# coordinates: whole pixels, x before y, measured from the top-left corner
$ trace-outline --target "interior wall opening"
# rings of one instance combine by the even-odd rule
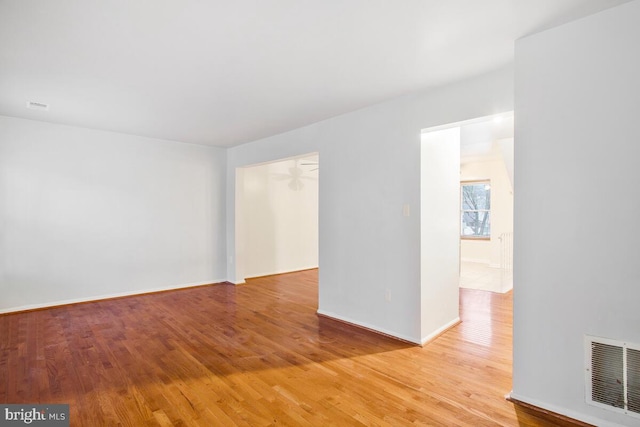
[[[422,341],[426,341],[459,322],[459,287],[506,293],[513,287],[512,273],[513,243],[513,149],[514,141],[513,126],[514,120],[513,111],[427,129],[422,131],[421,166],[421,285]]]
[[[460,124],[460,218],[460,287],[504,293],[513,288],[513,190],[514,168],[513,154],[514,150],[514,114],[509,112]]]
[[[317,152],[236,169],[236,276],[240,284],[247,278],[278,274],[308,269],[317,268],[319,252],[318,241],[318,200],[319,156]]]

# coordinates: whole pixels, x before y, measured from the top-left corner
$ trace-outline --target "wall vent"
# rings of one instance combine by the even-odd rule
[[[611,410],[640,418],[640,345],[591,336],[585,336],[586,352],[586,402],[591,405]]]
[[[49,109],[49,105],[44,103],[32,101],[27,101],[26,105],[28,109],[38,110],[43,111],[48,111]]]

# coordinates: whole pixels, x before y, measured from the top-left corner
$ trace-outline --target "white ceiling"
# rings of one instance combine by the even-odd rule
[[[625,0],[212,0],[107,0],[96,2],[81,0],[0,0],[0,115],[12,116],[200,144],[231,146],[290,130],[397,96],[443,84],[495,69],[512,61],[514,41],[519,37],[629,1]],[[36,111],[25,108],[28,100],[51,105],[49,111]]]

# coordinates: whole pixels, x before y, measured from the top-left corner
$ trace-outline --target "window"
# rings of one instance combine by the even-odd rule
[[[490,239],[490,181],[475,181],[471,182],[461,182],[461,237],[475,239]]]

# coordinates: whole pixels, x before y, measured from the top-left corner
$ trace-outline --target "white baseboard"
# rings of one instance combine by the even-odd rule
[[[600,427],[621,427],[620,424],[604,420],[581,413],[576,412],[565,408],[560,407],[544,402],[518,395],[512,391],[507,396],[507,398],[512,398],[518,401],[526,403],[542,409],[546,410],[580,421]]]
[[[456,317],[456,318],[439,328],[434,331],[425,337],[421,341],[421,346],[436,338],[445,332],[449,329],[459,324],[461,321],[460,317]]]
[[[0,308],[0,314],[24,311],[40,309],[72,304],[98,301],[108,299],[139,295],[157,292],[182,289],[212,284],[216,284],[226,282],[226,280],[211,280],[213,281],[198,282],[162,287],[153,288],[109,294],[62,300],[48,302],[35,304],[30,304],[16,307]]]
[[[360,327],[389,336],[389,337],[396,338],[400,340],[419,345],[422,343],[414,337],[410,337],[394,332],[384,329],[378,327],[367,323],[354,320],[344,316],[318,309],[317,312],[320,315]]]
[[[506,293],[512,290],[513,288],[513,282],[510,282],[507,286],[501,287],[500,292],[501,293]]]
[[[268,272],[256,273],[249,273],[249,275],[246,275],[244,280],[235,284],[239,284],[244,283],[246,279],[252,279],[270,276],[300,272],[308,270],[319,269],[318,265],[311,266],[300,266],[293,269],[279,270],[272,271]],[[231,282],[234,283],[236,282]]]

